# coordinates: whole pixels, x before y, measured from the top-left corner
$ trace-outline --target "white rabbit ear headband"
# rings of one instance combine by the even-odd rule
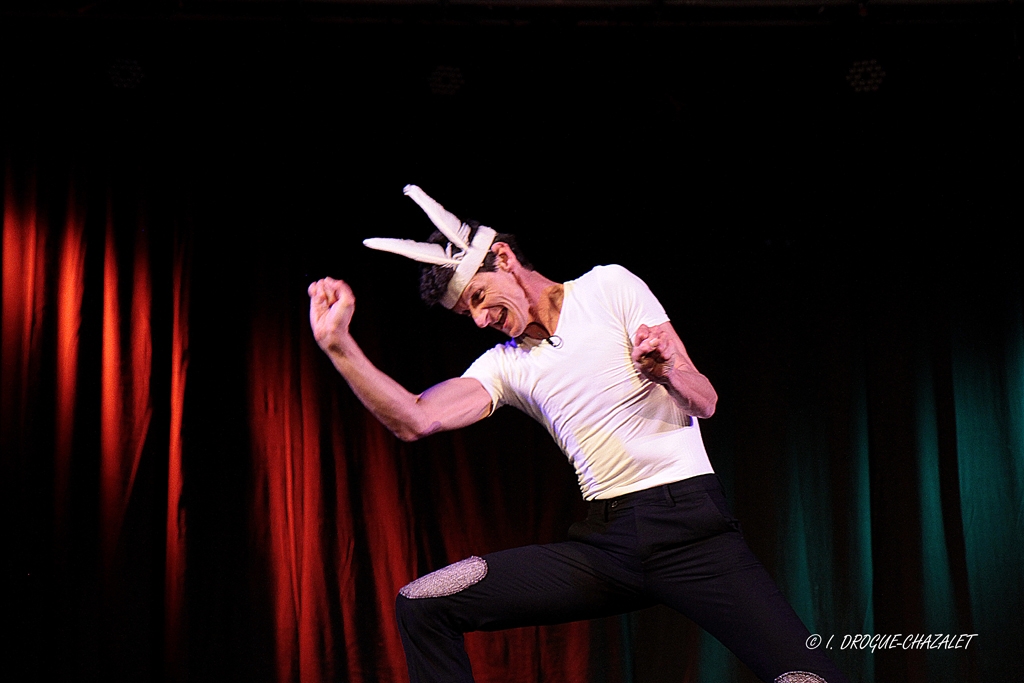
[[[482,264],[497,234],[495,230],[485,226],[478,227],[471,243],[469,242],[470,226],[448,211],[415,185],[406,185],[403,193],[413,199],[428,216],[440,232],[448,238],[449,244],[444,247],[440,244],[417,242],[413,240],[389,238],[370,238],[363,241],[364,245],[374,249],[398,254],[422,263],[436,265],[454,269],[454,273],[440,302],[449,310],[455,306],[470,281]]]

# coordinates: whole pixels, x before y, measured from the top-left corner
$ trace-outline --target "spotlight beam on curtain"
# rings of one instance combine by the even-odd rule
[[[57,279],[57,314],[55,428],[54,458],[55,462],[54,487],[56,542],[59,547],[66,547],[67,531],[68,502],[71,489],[71,465],[76,413],[80,335],[82,324],[82,308],[85,284],[85,253],[84,216],[73,181],[68,192],[67,214],[61,243]]]
[[[183,615],[186,563],[186,513],[182,499],[184,481],[182,432],[185,410],[185,393],[189,356],[190,260],[191,243],[183,229],[176,224],[174,232],[171,277],[171,323],[169,440],[168,444],[164,598],[165,662],[174,679],[184,679],[182,643],[185,624]]]
[[[126,316],[121,302],[119,257],[121,253],[115,234],[112,202],[108,202],[104,252],[101,421],[101,543],[103,560],[107,568],[111,566],[121,532],[149,429],[152,412],[150,381],[152,366],[151,308],[152,296],[146,236],[142,225],[135,231],[131,262],[133,266],[130,279],[130,307]],[[127,346],[124,339],[127,326]]]

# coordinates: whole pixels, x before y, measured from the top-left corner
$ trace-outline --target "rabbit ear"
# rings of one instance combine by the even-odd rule
[[[409,196],[423,209],[434,224],[450,240],[446,248],[436,243],[423,243],[412,240],[388,238],[368,238],[362,243],[369,248],[398,254],[422,263],[455,269],[454,273],[440,302],[447,308],[452,309],[460,298],[463,291],[482,264],[497,234],[493,229],[479,225],[470,243],[469,235],[471,231],[469,227],[414,185],[407,185],[403,192]],[[459,251],[453,253],[453,246]]]
[[[422,263],[451,267],[457,267],[462,260],[451,257],[450,250],[446,251],[441,245],[432,243],[422,243],[412,240],[388,238],[368,238],[363,241],[363,245],[376,250],[385,251],[401,255]]]
[[[413,199],[428,216],[435,226],[448,238],[451,243],[461,251],[467,251],[469,247],[469,226],[462,223],[459,218],[450,212],[415,185],[405,185],[403,193]]]

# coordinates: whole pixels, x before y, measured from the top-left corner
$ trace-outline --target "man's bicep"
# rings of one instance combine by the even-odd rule
[[[459,377],[442,382],[423,392],[418,398],[418,402],[425,413],[429,426],[429,433],[460,428],[475,423],[490,414],[492,404],[491,397],[479,380],[467,377]]]

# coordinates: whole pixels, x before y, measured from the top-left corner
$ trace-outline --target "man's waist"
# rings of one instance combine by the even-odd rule
[[[695,491],[710,490],[718,490],[722,488],[720,481],[716,473],[707,473],[698,475],[677,481],[653,486],[614,497],[595,499],[589,502],[592,511],[595,507],[603,510],[624,508],[637,505],[663,503],[672,504],[677,500]]]

